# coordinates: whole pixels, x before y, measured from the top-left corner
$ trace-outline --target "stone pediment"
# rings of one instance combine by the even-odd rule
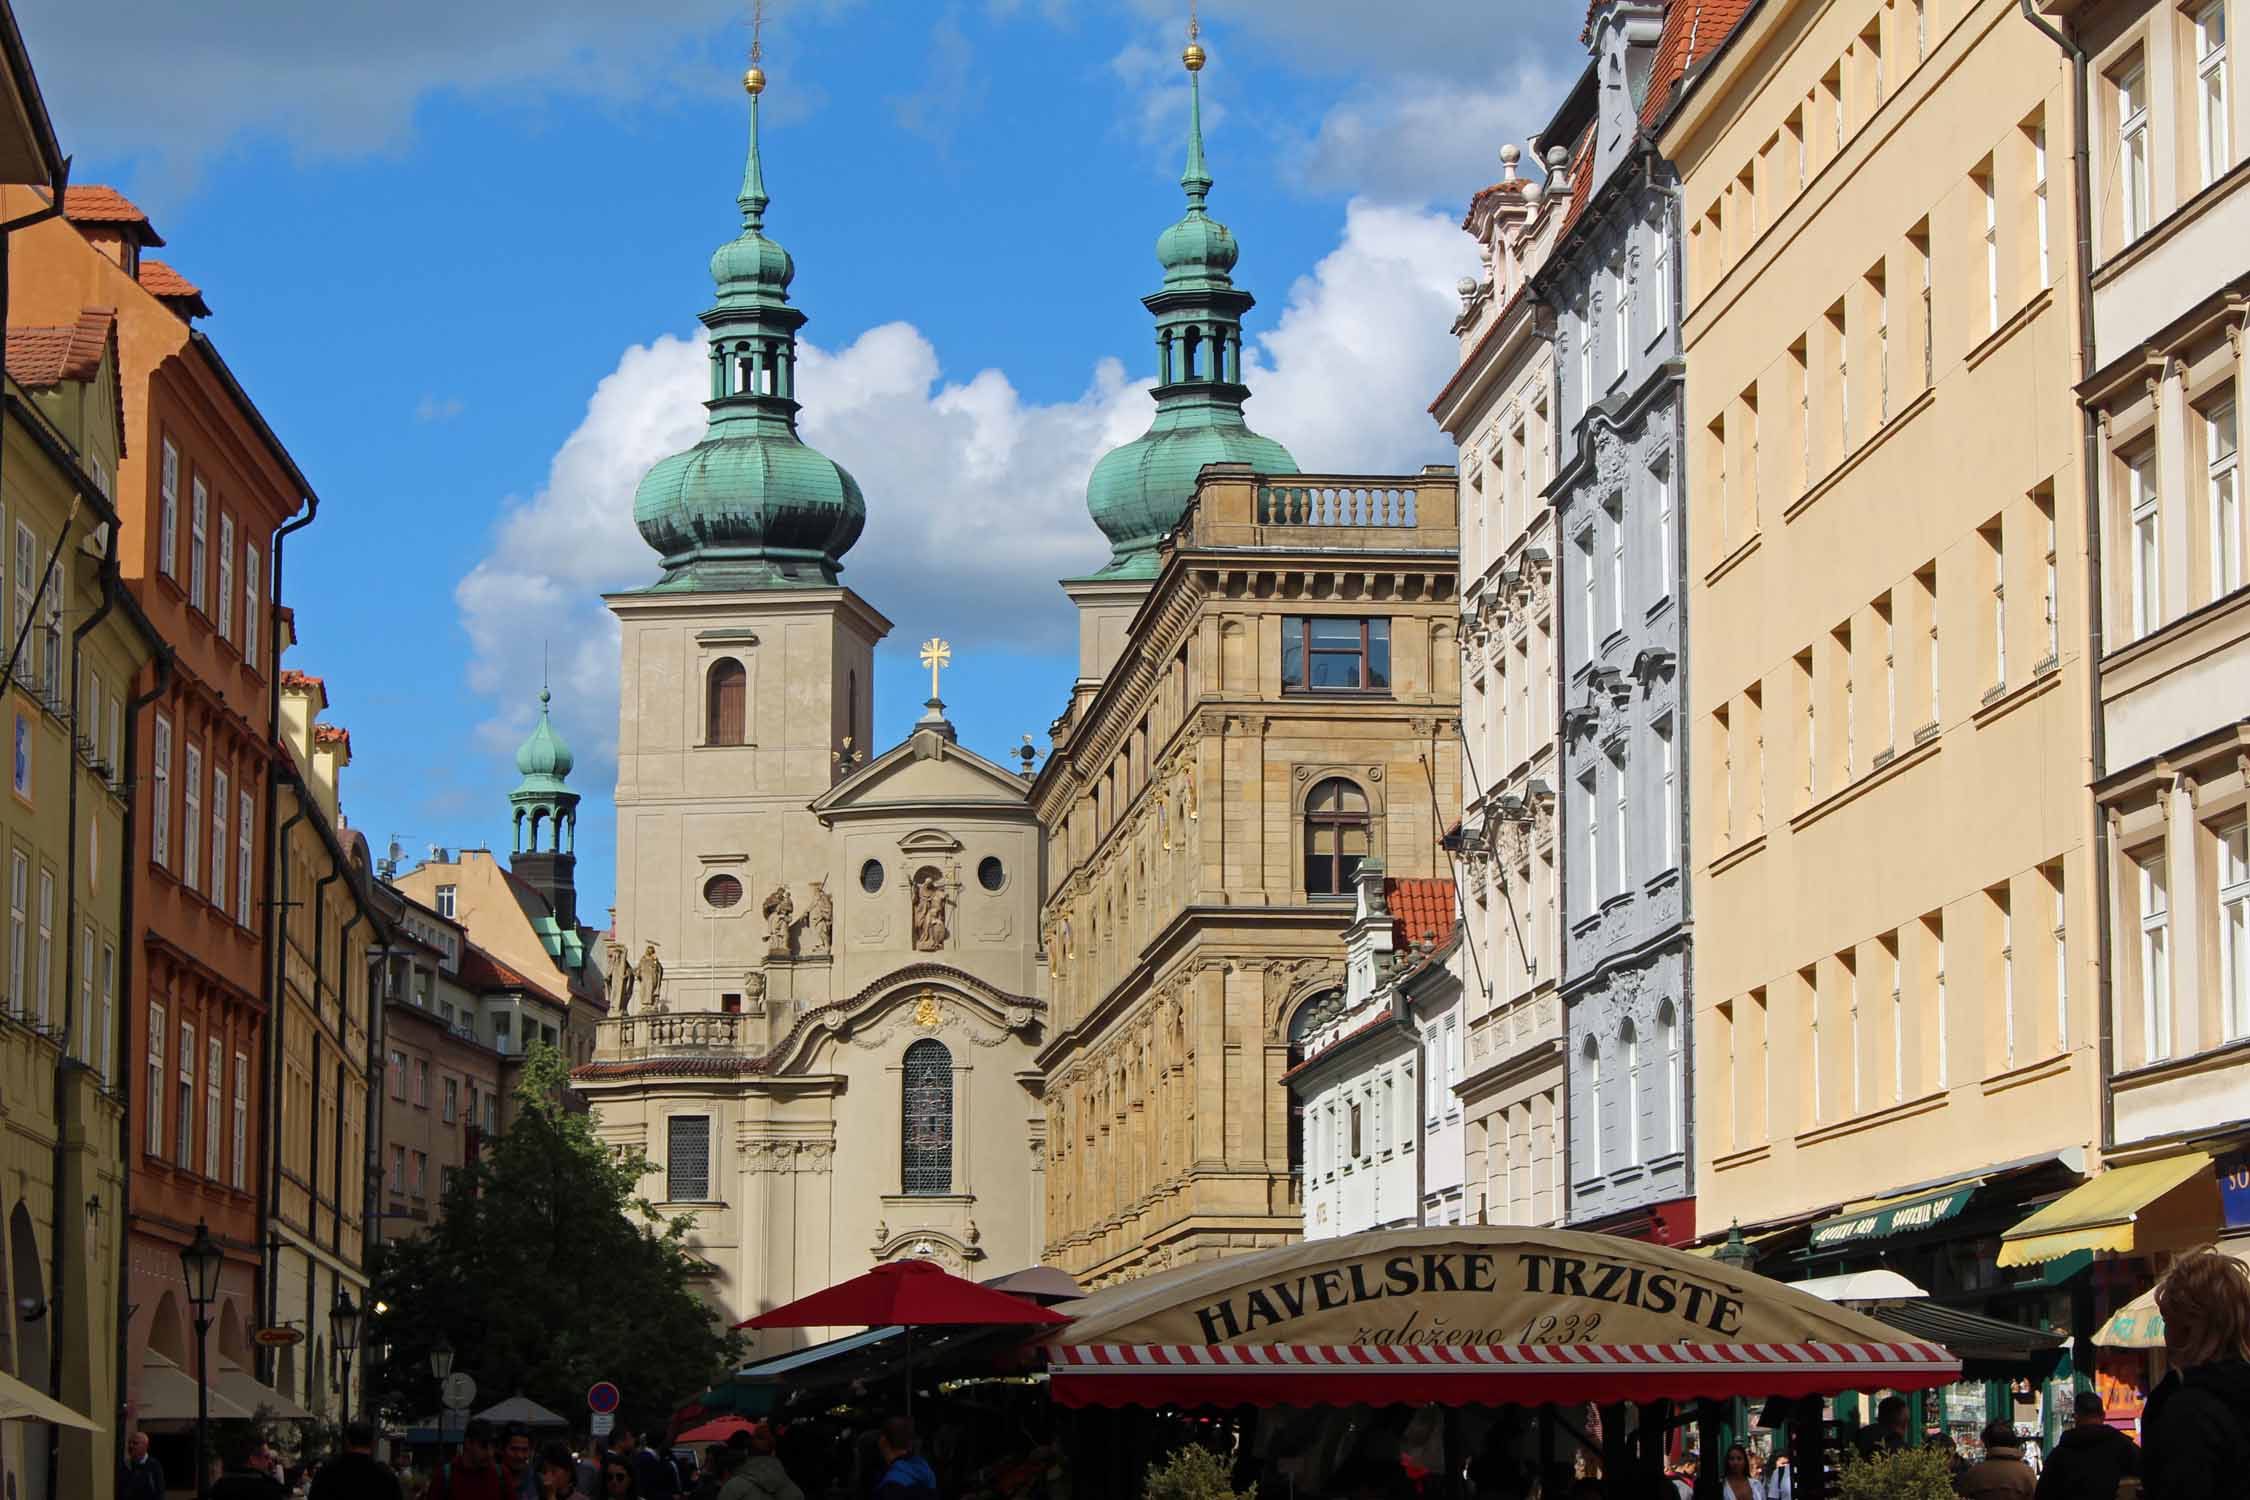
[[[811,804],[811,811],[825,820],[856,814],[895,814],[904,808],[926,808],[950,805],[1010,805],[1027,809],[1030,784],[1020,776],[935,733],[919,732],[838,783]]]

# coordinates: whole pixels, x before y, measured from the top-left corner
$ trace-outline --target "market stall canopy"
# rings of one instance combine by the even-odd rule
[[[859,1276],[739,1322],[734,1328],[765,1329],[808,1327],[987,1325],[1013,1326],[1063,1323],[1064,1317],[1028,1300],[957,1277],[928,1261],[915,1259],[882,1263]]]
[[[983,1281],[982,1286],[1045,1305],[1057,1302],[1079,1299],[1086,1295],[1085,1289],[1066,1272],[1051,1266],[1034,1266]]]
[[[1073,1323],[1047,1340],[1052,1392],[1063,1405],[1488,1404],[1786,1396],[1935,1387],[1958,1378],[1959,1361],[1935,1343],[1900,1341],[1897,1329],[1780,1283],[1672,1249],[1597,1234],[1518,1227],[1459,1227],[1375,1232],[1287,1246],[1138,1279],[1065,1306]]]
[[[104,1429],[96,1422],[12,1376],[0,1372],[0,1421],[37,1421],[82,1430],[98,1432]]]
[[[757,1425],[739,1416],[723,1416],[679,1433],[671,1442],[679,1444],[724,1443],[737,1433],[751,1433]]]
[[[195,1421],[198,1416],[198,1383],[169,1358],[151,1349],[145,1353],[139,1384],[140,1394],[135,1410],[141,1421]],[[214,1388],[208,1388],[206,1413],[211,1420],[253,1419],[254,1409],[244,1408]]]
[[[511,1423],[521,1423],[528,1427],[567,1428],[570,1424],[566,1418],[519,1394],[498,1403],[475,1415],[480,1419],[501,1427]]]
[[[2177,1156],[2112,1168],[2051,1202],[2004,1233],[1996,1264],[2002,1268],[2045,1263],[2082,1250],[2140,1253],[2207,1242],[2223,1219],[2220,1193],[2210,1154],[2190,1151]]]
[[[2164,1322],[2153,1287],[2116,1312],[2094,1336],[2093,1341],[2098,1346],[2117,1348],[2150,1349],[2166,1347]],[[2250,1260],[2250,1246],[2236,1244],[2218,1247],[2224,1252],[2238,1259]]]
[[[315,1421],[313,1413],[272,1387],[264,1384],[225,1356],[215,1356],[212,1361],[210,1385],[213,1390],[239,1406],[277,1421]]]
[[[1899,1272],[1878,1268],[1815,1278],[1789,1283],[1796,1290],[1836,1303],[1891,1302],[1926,1298],[1928,1293]]]
[[[1887,1302],[1870,1308],[1870,1317],[1916,1339],[1940,1345],[1962,1361],[1965,1379],[2047,1378],[2057,1366],[2067,1334],[2028,1327],[1927,1300]]]

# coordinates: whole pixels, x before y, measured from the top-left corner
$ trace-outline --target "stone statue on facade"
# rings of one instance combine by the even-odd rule
[[[604,952],[605,962],[603,976],[606,1002],[611,1016],[622,1016],[627,1013],[634,986],[633,968],[628,959],[628,951],[623,943],[611,938],[606,944]]]
[[[827,954],[833,944],[834,914],[833,901],[826,889],[824,880],[812,881],[804,925],[804,951],[810,954]]]
[[[743,976],[743,1008],[746,1013],[755,1015],[764,1012],[767,992],[767,978],[763,970],[750,970]]]
[[[635,987],[642,993],[644,1012],[652,1014],[663,1013],[662,992],[664,970],[653,941],[645,945],[643,954],[635,968]]]
[[[943,877],[935,868],[926,867],[914,876],[912,902],[913,949],[922,952],[938,952],[944,949],[949,934],[947,918],[950,895]]]
[[[768,950],[769,956],[788,957],[791,951],[791,925],[795,910],[793,901],[785,884],[777,886],[763,902],[762,912],[767,924]]]

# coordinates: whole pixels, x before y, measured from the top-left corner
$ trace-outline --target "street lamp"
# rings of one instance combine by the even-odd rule
[[[208,1396],[207,1355],[208,1333],[213,1321],[209,1313],[217,1294],[219,1277],[223,1264],[223,1252],[211,1239],[205,1222],[199,1219],[193,1239],[179,1253],[193,1313],[193,1320],[197,1338],[197,1393],[195,1494],[202,1500],[208,1493]]]
[[[331,1328],[331,1346],[341,1363],[342,1379],[339,1432],[349,1423],[351,1407],[350,1396],[352,1365],[359,1341],[362,1311],[352,1300],[346,1287],[339,1284],[329,1316]]]
[[[441,1333],[440,1341],[432,1348],[428,1358],[429,1368],[439,1387],[441,1402],[438,1412],[440,1448],[442,1454],[446,1446],[451,1414],[450,1410],[442,1404],[443,1388],[454,1367],[456,1351]]]

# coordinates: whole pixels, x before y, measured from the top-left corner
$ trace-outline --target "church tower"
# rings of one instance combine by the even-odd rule
[[[843,559],[866,523],[866,504],[852,475],[800,439],[797,334],[806,318],[787,298],[795,265],[770,237],[758,106],[767,81],[753,48],[740,231],[713,255],[706,435],[653,467],[636,492],[634,518],[658,565],[647,587],[606,597],[621,626],[616,926],[605,964],[610,1002],[591,1060],[573,1072],[606,1141],[645,1151],[655,1167],[642,1192],[693,1221],[689,1246],[711,1268],[702,1286],[731,1322],[890,1259],[921,1256],[973,1277],[1032,1264],[1039,1254],[1043,1121],[1032,1062],[1046,1017],[1038,939],[1042,843],[1023,777],[960,746],[938,696],[949,647],[933,637],[922,650],[932,676],[929,711],[900,746],[870,753],[873,652],[892,624],[840,580]],[[563,825],[538,858],[565,860],[572,815],[560,782],[569,760],[544,719],[523,752],[519,813],[533,835]],[[799,1339],[762,1335],[767,1350]]]
[[[542,688],[538,723],[515,755],[521,779],[509,796],[515,835],[510,870],[547,899],[559,927],[569,931],[577,926],[575,879],[575,828],[579,795],[566,785],[575,760],[549,717],[550,691]]]
[[[1182,57],[1192,91],[1186,162],[1180,182],[1187,199],[1186,213],[1159,236],[1155,252],[1164,274],[1162,287],[1141,299],[1156,320],[1156,414],[1148,433],[1104,455],[1089,478],[1088,510],[1113,547],[1110,563],[1089,578],[1065,581],[1064,588],[1081,610],[1081,688],[1091,688],[1115,659],[1126,627],[1157,570],[1158,548],[1182,518],[1195,492],[1197,476],[1208,463],[1243,463],[1260,473],[1296,473],[1299,465],[1281,444],[1250,430],[1243,407],[1251,392],[1242,380],[1242,321],[1256,299],[1231,278],[1240,250],[1233,233],[1207,212],[1213,181],[1206,162],[1200,117],[1200,75],[1207,57],[1193,36]]]

